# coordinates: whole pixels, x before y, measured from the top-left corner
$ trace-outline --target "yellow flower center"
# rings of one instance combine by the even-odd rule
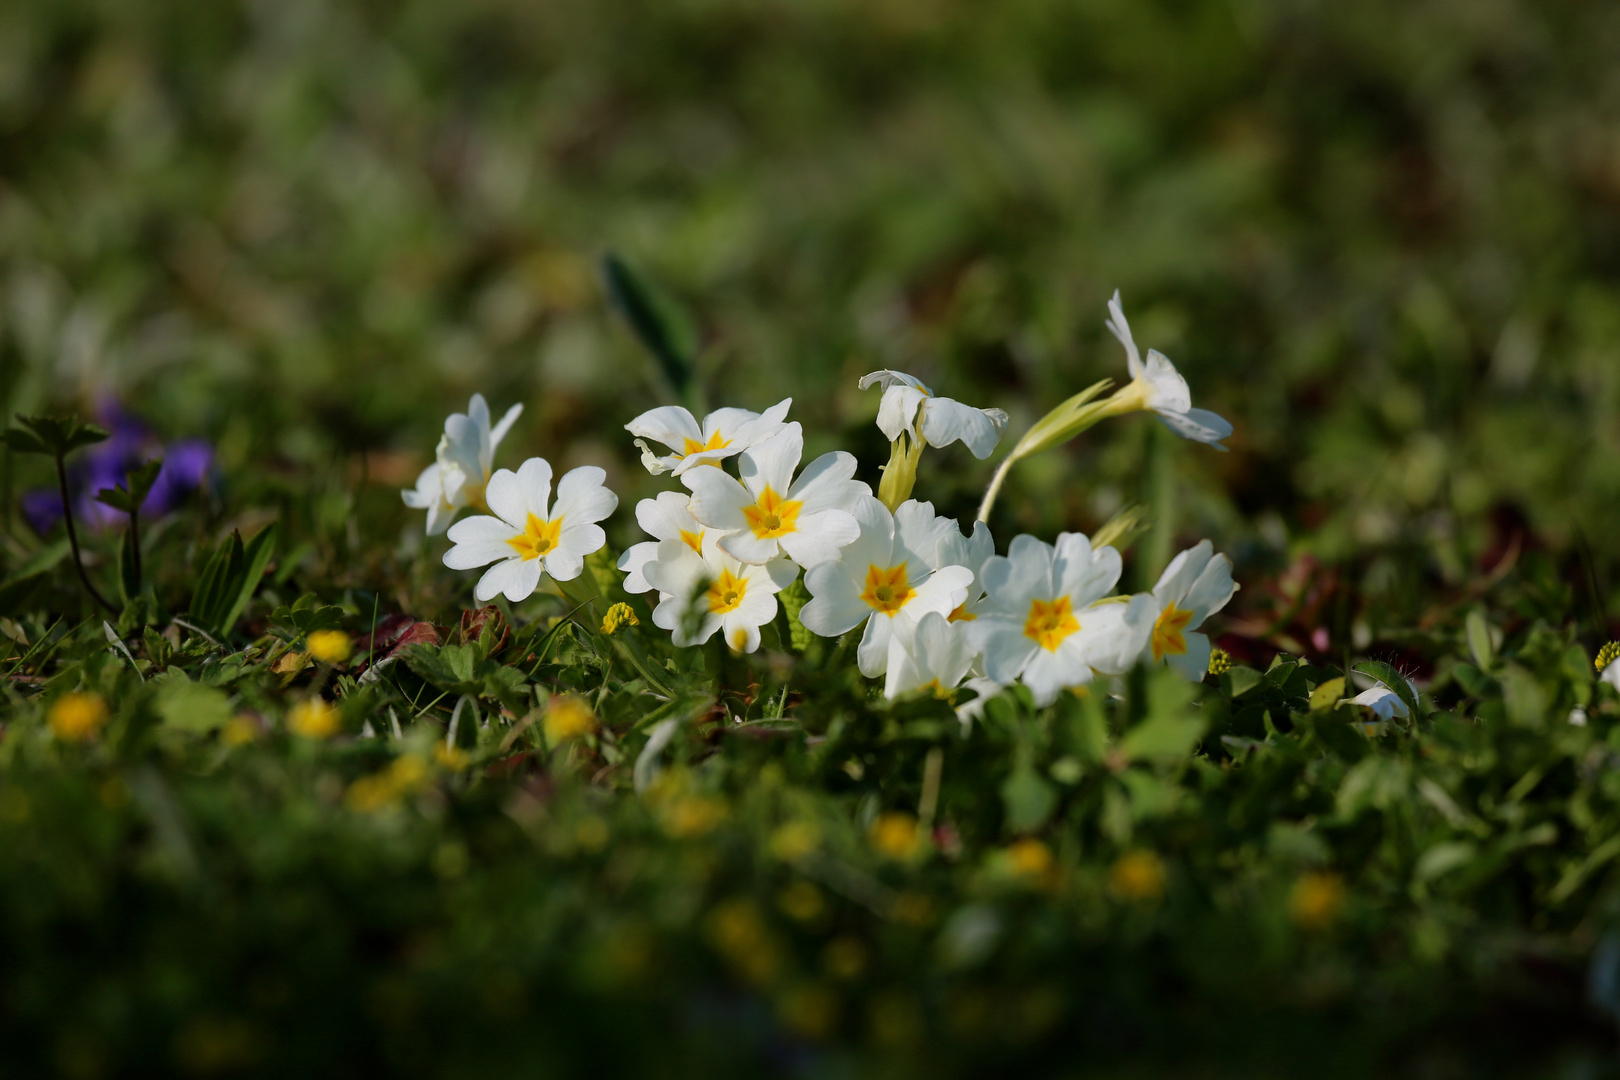
[[[1071,599],[1067,596],[1060,596],[1049,602],[1033,599],[1023,634],[1051,653],[1056,651],[1063,641],[1081,629],[1080,624],[1072,612]]]
[[[865,587],[860,598],[875,610],[891,616],[905,605],[914,594],[909,585],[905,562],[886,569],[869,564]]]
[[[1152,635],[1152,645],[1155,661],[1160,660],[1166,655],[1185,655],[1187,651],[1185,631],[1193,616],[1193,612],[1177,608],[1172,601],[1165,608],[1155,623]]]
[[[530,513],[527,517],[525,532],[507,540],[508,544],[516,551],[524,562],[543,556],[556,549],[564,517],[560,516],[550,521],[545,521]]]
[[[763,539],[779,537],[797,531],[796,520],[803,506],[802,501],[785,500],[767,485],[755,505],[742,509],[749,527],[756,537]]]
[[[701,547],[704,534],[704,530],[700,529],[695,532],[690,532],[683,530],[679,530],[679,536],[682,541],[695,552],[701,554]]]
[[[728,569],[722,568],[718,577],[709,587],[707,594],[710,613],[719,615],[729,613],[737,608],[745,597],[748,583],[746,579],[737,577]]]
[[[690,438],[685,438],[683,452],[684,456],[711,450],[725,449],[729,446],[730,440],[724,439],[717,430],[705,444]]]
[[[957,606],[947,617],[947,622],[969,622],[974,621],[978,618],[976,614],[967,610],[965,601],[963,604]]]

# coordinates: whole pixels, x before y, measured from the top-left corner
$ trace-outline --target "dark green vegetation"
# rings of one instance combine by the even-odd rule
[[[91,413],[111,394],[165,438],[215,443],[218,484],[139,532],[82,530],[88,577],[119,614],[87,600],[60,529],[38,536],[17,512],[22,492],[56,483],[48,458],[7,451],[0,477],[0,1060],[17,1075],[602,1075],[1600,1075],[1613,1064],[1620,980],[1620,700],[1592,680],[1620,552],[1620,11],[1601,1],[850,3],[98,4],[43,0],[0,9],[0,401],[5,413]],[[1034,712],[1006,697],[966,737],[940,704],[876,702],[834,645],[792,649],[787,623],[756,659],[671,649],[649,622],[603,637],[600,596],[537,597],[481,625],[463,620],[474,577],[448,572],[397,494],[426,462],[444,417],[473,391],[528,408],[497,463],[603,464],[622,500],[610,542],[634,541],[633,501],[656,490],[619,425],[672,395],[666,374],[697,355],[689,396],[758,409],[792,393],[812,449],[849,448],[872,483],[887,453],[854,379],[879,366],[914,371],[957,399],[1010,411],[1014,435],[1068,394],[1125,366],[1101,319],[1118,286],[1142,343],[1162,349],[1238,432],[1226,457],[1163,438],[1149,419],[1120,420],[1015,471],[997,509],[996,535],[1096,528],[1125,502],[1146,503],[1157,526],[1126,558],[1139,585],[1199,536],[1233,554],[1244,590],[1212,628],[1243,665],[1196,691],[1142,672],[1102,696]],[[1416,673],[1425,716],[1368,739],[1328,682],[1368,656]],[[610,312],[595,266],[610,249],[658,283],[681,318],[660,365]],[[992,469],[956,449],[924,459],[918,495],[967,517]],[[46,714],[75,688],[111,703],[106,723],[84,742],[53,735]],[[295,661],[320,629],[345,630],[356,654],[339,665]],[[571,741],[553,692],[582,694],[601,726]],[[677,717],[659,778],[634,771],[652,729]],[[438,629],[361,683],[414,618]],[[332,738],[294,709],[321,694],[340,707]],[[456,755],[436,754],[458,705]]]

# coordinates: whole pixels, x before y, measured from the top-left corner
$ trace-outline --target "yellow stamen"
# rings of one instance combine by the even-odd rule
[[[1620,642],[1611,641],[1602,646],[1594,662],[1595,670],[1600,673],[1620,655]]]
[[[865,587],[859,598],[876,610],[891,616],[908,602],[914,593],[909,584],[905,562],[886,569],[869,564]]]
[[[690,532],[683,530],[679,530],[679,536],[682,541],[695,552],[701,554],[701,546],[705,530],[700,529],[695,532]]]
[[[722,568],[718,577],[710,586],[707,592],[709,611],[713,614],[726,614],[736,609],[745,597],[748,583],[746,579],[737,577],[728,569]]]
[[[978,618],[975,613],[968,611],[965,603],[957,606],[947,617],[947,622],[969,622],[974,621]]]
[[[1080,624],[1072,612],[1071,599],[1067,596],[1060,596],[1049,602],[1033,599],[1023,634],[1050,652],[1055,652],[1064,640],[1081,629]]]
[[[684,456],[711,450],[725,449],[729,446],[730,440],[724,439],[717,430],[709,439],[706,444],[690,438],[685,438],[683,452]]]
[[[754,506],[744,508],[743,512],[748,525],[756,537],[763,539],[779,537],[797,531],[796,519],[803,506],[802,501],[785,500],[767,485]]]
[[[556,548],[564,518],[560,516],[550,521],[545,521],[530,513],[527,517],[527,522],[525,532],[506,541],[518,553],[523,561],[527,561],[544,556]]]
[[[1209,664],[1209,674],[1219,675],[1229,670],[1232,666],[1232,659],[1230,655],[1220,648],[1212,648]]]
[[[1191,611],[1178,609],[1172,601],[1165,608],[1156,621],[1152,634],[1152,645],[1155,661],[1161,660],[1166,654],[1175,655],[1184,655],[1188,652],[1185,636],[1185,631],[1193,616]]]

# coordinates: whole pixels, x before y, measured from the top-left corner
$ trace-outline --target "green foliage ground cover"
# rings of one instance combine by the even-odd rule
[[[217,482],[179,510],[144,522],[135,579],[121,528],[84,532],[87,575],[118,611],[88,602],[61,532],[28,527],[18,497],[55,480],[44,458],[6,452],[0,546],[0,1045],[17,1074],[736,1074],[1600,1075],[1614,1060],[1620,705],[1591,662],[1612,631],[1620,313],[1620,19],[1603,3],[946,4],[870,4],[13,5],[0,14],[0,398],[11,415],[80,411],[116,396],[163,437],[212,440]],[[1041,711],[1005,694],[968,731],[937,701],[883,702],[836,642],[797,641],[785,615],[755,657],[674,648],[650,623],[601,632],[618,584],[607,558],[574,584],[474,621],[470,586],[399,502],[450,410],[474,391],[527,406],[510,455],[606,466],[622,507],[607,527],[614,550],[640,539],[628,507],[656,489],[619,426],[672,389],[604,297],[596,260],[611,249],[662,287],[695,404],[764,406],[790,394],[814,442],[855,451],[872,486],[886,454],[858,375],[895,366],[1012,414],[1013,433],[1119,364],[1100,315],[1113,287],[1236,434],[1224,458],[1164,439],[1149,420],[1118,421],[1011,474],[996,533],[1094,530],[1127,502],[1147,505],[1154,527],[1127,557],[1139,588],[1190,538],[1233,552],[1244,590],[1216,628],[1238,665],[1196,688],[1151,671]],[[1414,675],[1421,716],[1364,735],[1351,667],[1374,659]],[[957,447],[926,468],[919,493],[966,521],[991,471]],[[46,718],[74,690],[110,703],[106,723],[78,742]],[[355,652],[314,661],[311,635],[335,629]]]

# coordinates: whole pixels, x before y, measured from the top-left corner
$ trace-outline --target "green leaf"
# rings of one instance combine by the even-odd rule
[[[1039,827],[1051,814],[1057,803],[1056,789],[1038,775],[1032,767],[1024,765],[1015,769],[1003,784],[1000,791],[1005,806],[1008,826],[1013,832],[1029,832]]]
[[[124,486],[101,489],[94,498],[99,502],[126,513],[135,513],[144,502],[152,487],[161,468],[161,461],[154,460],[146,463],[128,472]]]
[[[1345,678],[1341,676],[1326,681],[1318,685],[1312,692],[1310,696],[1310,711],[1315,712],[1331,709],[1344,697]]]
[[[141,589],[140,576],[138,570],[139,561],[137,549],[135,529],[125,528],[120,550],[118,566],[120,591],[126,606],[139,596]]]
[[[1465,622],[1465,629],[1468,646],[1476,665],[1483,671],[1488,671],[1494,662],[1494,650],[1490,628],[1482,611],[1476,608],[1467,615]]]
[[[625,321],[640,342],[654,357],[677,396],[685,396],[692,380],[693,361],[692,350],[681,346],[668,305],[659,303],[648,284],[614,253],[603,256],[601,268],[609,299],[614,309]]]
[[[109,437],[109,433],[96,425],[86,423],[75,417],[27,417],[19,415],[16,419],[21,426],[8,429],[3,436],[6,444],[16,452],[65,456],[78,448],[103,441]]]
[[[273,523],[257,534],[246,546],[241,564],[233,580],[234,587],[229,593],[229,605],[225,610],[219,626],[220,631],[227,633],[232,629],[254,594],[274,553],[277,531],[277,525]]]
[[[1165,760],[1186,758],[1198,744],[1206,727],[1204,719],[1196,716],[1161,714],[1154,716],[1127,732],[1120,745],[1121,752],[1130,760]]]
[[[787,620],[791,645],[797,651],[802,653],[812,646],[815,636],[802,623],[799,618],[801,610],[811,597],[803,582],[802,572],[789,586],[778,593],[777,597]]]
[[[1397,695],[1406,707],[1410,716],[1415,720],[1422,716],[1418,699],[1406,678],[1390,665],[1380,661],[1368,660],[1354,665],[1353,670],[1372,677]]]
[[[228,696],[219,689],[190,681],[179,668],[172,668],[154,681],[158,686],[156,709],[167,727],[198,734],[202,734],[221,728],[231,717],[232,713]]]
[[[1262,680],[1262,674],[1253,668],[1237,664],[1221,675],[1221,681],[1229,696],[1234,699],[1242,696],[1257,687]]]
[[[1501,688],[1498,682],[1472,665],[1459,663],[1450,670],[1453,676],[1466,693],[1475,698],[1486,698],[1500,693]]]
[[[189,611],[207,629],[219,631],[221,622],[232,601],[235,591],[232,584],[240,575],[243,558],[243,549],[239,532],[234,532],[220,543],[205,564],[197,582]]]

